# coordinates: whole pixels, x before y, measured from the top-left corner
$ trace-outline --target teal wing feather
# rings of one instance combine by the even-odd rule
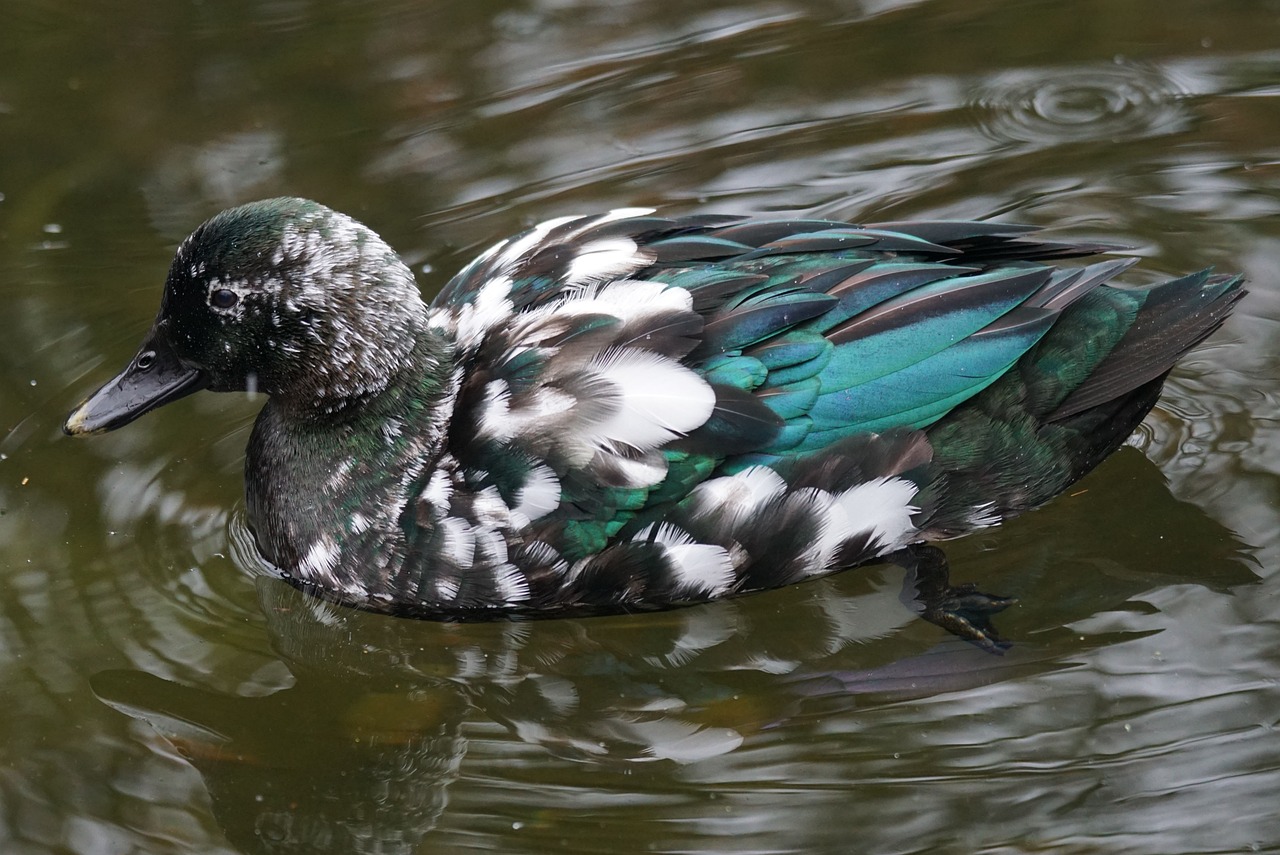
[[[1026,305],[1052,281],[1052,269],[1039,265],[990,270],[892,255],[881,262],[878,233],[859,230],[855,238],[876,240],[855,256],[844,248],[838,253],[775,255],[732,260],[734,270],[767,276],[708,312],[701,345],[690,356],[710,382],[730,384],[755,396],[783,422],[772,441],[723,465],[725,472],[813,452],[857,434],[928,426],[985,388],[1011,368],[1050,328],[1060,312]],[[892,244],[932,253],[934,244],[894,235]],[[660,270],[657,277],[680,283],[690,272]],[[814,239],[819,245],[830,239],[830,229]],[[804,246],[808,235],[790,241]]]

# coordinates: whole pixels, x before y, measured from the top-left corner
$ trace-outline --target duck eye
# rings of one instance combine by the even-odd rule
[[[143,371],[149,370],[155,362],[156,354],[152,351],[145,351],[138,356],[135,362],[136,369]]]
[[[234,306],[238,300],[238,295],[233,291],[226,289],[219,289],[212,292],[210,296],[210,304],[216,308],[223,309],[228,309]]]

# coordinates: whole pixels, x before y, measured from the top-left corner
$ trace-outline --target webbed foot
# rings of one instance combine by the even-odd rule
[[[1002,638],[991,622],[991,617],[1017,602],[1014,598],[994,596],[980,591],[971,582],[955,586],[950,584],[948,562],[942,549],[927,545],[914,545],[889,555],[886,559],[909,570],[902,591],[903,601],[926,620],[993,654],[1000,654],[1012,644]]]

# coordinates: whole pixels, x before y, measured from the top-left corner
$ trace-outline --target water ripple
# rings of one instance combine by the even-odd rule
[[[971,97],[971,104],[983,132],[1000,142],[1051,143],[1124,139],[1170,133],[1183,129],[1190,119],[1184,101],[1189,92],[1160,67],[1117,58],[1112,64],[1063,69],[1046,68],[1009,70],[988,78]]]

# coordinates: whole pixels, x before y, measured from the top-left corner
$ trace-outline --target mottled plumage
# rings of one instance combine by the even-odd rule
[[[69,417],[71,434],[110,429],[196,388],[260,390],[270,395],[251,436],[245,465],[249,514],[261,551],[288,579],[355,605],[398,613],[457,618],[669,607],[788,584],[995,523],[1048,501],[1119,446],[1149,411],[1173,362],[1220,325],[1242,293],[1239,277],[1200,273],[1140,290],[1109,285],[1131,259],[1060,268],[1048,262],[1105,251],[1108,247],[1044,242],[1029,227],[963,222],[894,223],[860,227],[831,221],[702,216],[664,219],[642,209],[552,220],[491,248],[451,280],[428,308],[406,267],[372,231],[314,202],[279,198],[226,211],[198,228],[176,252],[157,320],[138,358]]]

